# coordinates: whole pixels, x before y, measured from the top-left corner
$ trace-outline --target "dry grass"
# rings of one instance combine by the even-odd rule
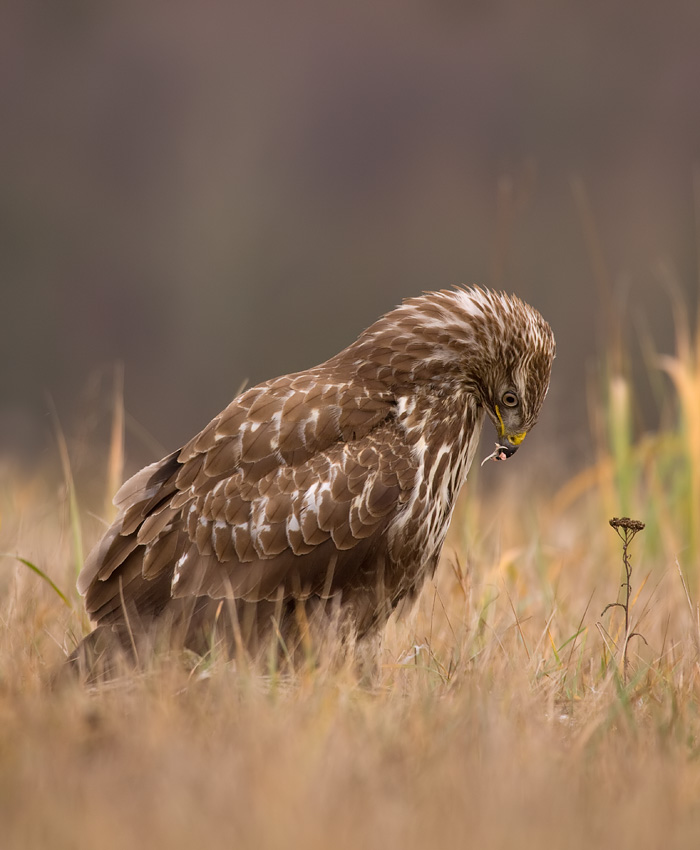
[[[162,659],[147,671],[92,690],[48,687],[49,676],[86,625],[74,593],[76,517],[71,514],[72,482],[64,497],[7,470],[0,505],[0,550],[15,552],[42,568],[70,598],[71,608],[35,573],[19,562],[3,560],[0,587],[0,840],[2,848],[245,847],[461,847],[671,848],[696,846],[700,832],[700,622],[696,605],[700,583],[697,547],[698,418],[693,414],[698,374],[696,350],[689,344],[663,363],[673,376],[665,403],[677,406],[677,419],[660,433],[636,439],[632,433],[631,388],[623,372],[609,372],[606,402],[596,403],[599,459],[556,492],[522,474],[516,460],[498,470],[504,486],[487,496],[473,483],[459,506],[439,572],[410,618],[389,624],[380,681],[373,690],[360,686],[351,670],[303,669],[286,678],[248,674],[220,660],[188,667],[181,659]],[[620,543],[607,521],[624,510],[648,525],[633,542],[630,629],[645,636],[628,644],[629,681],[623,675],[624,611],[604,606],[617,600],[623,574]],[[121,452],[115,431],[104,477],[114,479]],[[90,544],[99,530],[83,531]]]

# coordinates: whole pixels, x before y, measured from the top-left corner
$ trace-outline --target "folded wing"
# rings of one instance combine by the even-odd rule
[[[204,595],[259,600],[333,594],[352,585],[370,585],[383,565],[386,527],[408,499],[416,469],[410,449],[398,438],[393,401],[376,387],[326,383],[320,370],[285,377],[253,388],[237,398],[182,450],[139,472],[122,487],[114,500],[120,512],[117,520],[89,557],[78,581],[91,617],[99,622],[118,619],[124,604],[132,604],[141,615],[157,615],[172,598]]]

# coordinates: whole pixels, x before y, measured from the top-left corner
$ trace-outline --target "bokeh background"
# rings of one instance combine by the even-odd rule
[[[588,452],[586,394],[598,366],[607,315],[617,310],[631,336],[649,333],[662,351],[672,339],[669,287],[677,286],[695,311],[698,249],[693,170],[700,157],[700,3],[508,2],[357,0],[350,4],[296,2],[71,2],[1,4],[0,27],[0,455],[39,463],[56,454],[48,410],[54,403],[67,434],[108,421],[113,364],[124,363],[129,458],[141,464],[180,444],[228,402],[239,385],[312,365],[333,354],[400,299],[427,289],[474,283],[507,288],[539,307],[554,327],[559,344],[552,389],[533,448],[558,445],[573,464]]]

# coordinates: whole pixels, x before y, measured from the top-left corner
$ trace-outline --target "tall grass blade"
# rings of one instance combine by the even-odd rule
[[[110,520],[114,518],[115,509],[112,502],[113,497],[122,482],[124,463],[124,436],[125,424],[124,401],[124,368],[123,363],[116,363],[114,374],[113,411],[108,463],[107,488],[105,504],[105,517]]]
[[[39,576],[42,580],[48,584],[51,588],[60,598],[68,608],[72,609],[72,605],[68,598],[45,572],[28,560],[12,553],[0,553],[0,557],[12,558],[20,562]]]
[[[64,479],[69,499],[69,511],[73,548],[75,574],[78,575],[84,562],[84,555],[82,541],[82,533],[78,505],[67,444],[55,406],[51,398],[49,398],[50,409],[54,423]]]

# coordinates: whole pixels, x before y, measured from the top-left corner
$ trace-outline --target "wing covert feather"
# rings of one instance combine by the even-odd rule
[[[257,597],[259,592],[265,597],[272,593],[270,577],[290,571],[299,587],[317,589],[325,581],[329,558],[333,553],[350,551],[369,538],[374,538],[377,547],[389,521],[408,499],[413,479],[405,474],[405,467],[413,468],[409,450],[396,438],[394,423],[387,423],[355,443],[338,443],[297,468],[279,467],[247,491],[248,502],[235,489],[226,500],[197,498],[192,502],[189,532],[200,558],[193,552],[179,569],[178,594],[186,587],[198,586],[198,592],[213,595],[234,593]],[[215,553],[219,571],[228,579],[223,583],[208,555]],[[253,588],[252,573],[259,574],[260,590]],[[327,552],[325,559],[309,557],[317,550]],[[186,575],[189,570],[201,572],[200,581]],[[286,592],[292,593],[290,582],[285,582]],[[394,468],[403,470],[400,477]]]
[[[173,596],[208,594],[215,597],[235,595],[250,599],[274,598],[282,585],[286,594],[314,592],[328,584],[329,568],[334,574],[334,584],[351,574],[378,547],[393,510],[400,510],[412,485],[415,464],[395,432],[393,399],[373,396],[350,385],[327,385],[314,372],[288,376],[244,392],[178,452],[136,474],[116,495],[122,511],[111,531],[89,557],[80,579],[81,592],[88,592],[90,613],[117,611],[120,576],[129,562],[128,585],[143,592],[144,584],[170,570]],[[141,580],[134,571],[140,556]]]

